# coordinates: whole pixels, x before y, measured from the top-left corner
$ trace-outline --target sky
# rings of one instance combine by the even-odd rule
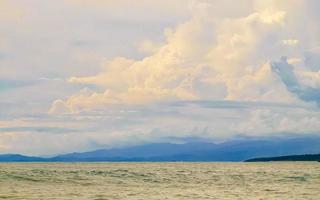
[[[240,138],[292,137],[297,136],[320,135],[320,13],[320,0],[141,0],[137,1],[117,0],[0,0],[0,153],[19,153],[29,155],[53,155],[70,152],[80,152],[104,148],[109,148],[161,142],[183,143],[201,140],[219,142]]]

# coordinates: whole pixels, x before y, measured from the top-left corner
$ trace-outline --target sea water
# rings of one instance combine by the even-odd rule
[[[304,200],[309,199],[320,200],[320,163],[314,162],[281,162],[259,163],[180,163],[175,163],[6,163],[0,164],[0,199],[25,200],[57,199],[62,200],[76,199],[81,200],[106,200],[127,199],[132,200],[175,199],[249,199],[300,199]]]

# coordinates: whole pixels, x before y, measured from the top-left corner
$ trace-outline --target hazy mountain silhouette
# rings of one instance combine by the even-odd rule
[[[249,139],[235,140],[217,144],[205,142],[197,142],[181,144],[160,143],[148,144],[130,147],[107,149],[98,150],[89,152],[79,153],[74,153],[61,155],[50,158],[29,157],[18,155],[4,155],[0,156],[0,161],[5,162],[30,162],[34,161],[51,162],[69,162],[112,161],[242,161],[259,157],[272,157],[296,154],[315,154],[320,152],[320,137],[299,137],[301,138],[285,139]]]
[[[41,162],[46,160],[43,158],[37,157],[25,156],[17,154],[4,154],[0,155],[0,162]]]

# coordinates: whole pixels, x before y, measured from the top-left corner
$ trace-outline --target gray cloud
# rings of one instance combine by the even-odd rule
[[[26,87],[26,86],[34,84],[33,82],[24,81],[18,80],[0,80],[0,92],[7,90],[16,89],[14,88],[22,87]]]
[[[287,59],[286,57],[282,57],[280,61],[276,62],[272,62],[271,66],[273,71],[274,72],[278,75],[286,86],[288,90],[298,96],[301,100],[306,101],[312,101],[317,102],[320,106],[320,88],[315,88],[308,86],[302,85],[298,80],[295,74],[294,73],[294,68],[292,65],[288,64]]]
[[[314,72],[316,72],[320,70],[320,54],[319,52],[309,51],[305,53],[305,64],[307,68]]]
[[[67,133],[78,132],[78,130],[74,129],[63,128],[59,127],[40,127],[22,126],[20,127],[0,127],[0,133],[3,132],[34,132],[45,133],[52,134],[50,133],[57,134],[63,134]]]

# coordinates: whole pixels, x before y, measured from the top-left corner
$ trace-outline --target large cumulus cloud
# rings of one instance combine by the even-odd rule
[[[72,77],[68,81],[75,84],[92,85],[98,86],[100,90],[89,91],[85,89],[63,101],[65,106],[64,110],[71,112],[106,106],[110,104],[140,104],[163,101],[190,100],[215,100],[264,101],[285,102],[289,103],[314,100],[318,99],[317,88],[312,87],[296,90],[299,77],[293,74],[299,69],[299,74],[308,74],[318,83],[318,73],[315,66],[316,60],[311,52],[319,43],[313,26],[316,20],[312,12],[312,5],[303,1],[252,1],[251,13],[239,17],[217,16],[210,11],[216,2],[207,2],[193,4],[193,14],[191,19],[179,25],[175,28],[165,30],[166,42],[151,55],[139,60],[135,60],[119,57],[107,62],[100,73],[94,76]],[[279,67],[279,63],[273,62],[287,55],[290,68]],[[51,113],[55,113],[56,101],[50,110]],[[305,21],[305,16],[312,15],[311,20]],[[298,30],[303,28],[309,37],[305,37],[305,33]],[[299,90],[308,90],[305,93]]]

